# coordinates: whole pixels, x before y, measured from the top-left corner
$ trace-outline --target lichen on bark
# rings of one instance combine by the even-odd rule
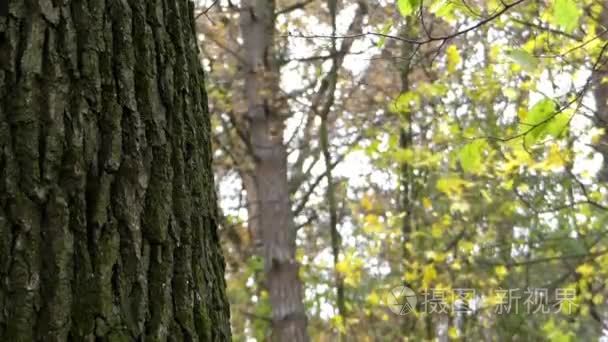
[[[224,264],[217,236],[216,202],[211,164],[209,115],[193,25],[191,4],[183,0],[134,0],[66,1],[30,0],[9,2],[9,16],[0,19],[0,341],[166,341],[221,341],[230,339],[228,306],[225,295]]]

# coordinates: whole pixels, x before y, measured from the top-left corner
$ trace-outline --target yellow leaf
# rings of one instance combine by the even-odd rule
[[[506,267],[502,265],[498,266],[496,266],[494,270],[495,273],[500,279],[504,279],[508,272]]]
[[[436,279],[437,277],[437,273],[435,268],[433,264],[432,264],[425,266],[423,270],[423,280],[422,278],[423,287],[428,288],[432,281]]]
[[[593,274],[594,270],[593,266],[589,264],[582,264],[576,268],[576,272],[580,274],[583,277],[588,277]]]
[[[338,330],[342,332],[345,332],[345,326],[343,317],[341,315],[337,315],[333,317],[332,316],[331,322],[334,327]]]
[[[360,281],[362,276],[363,260],[352,253],[346,253],[343,259],[337,263],[335,267],[337,272],[343,275],[345,284],[354,287],[358,285]]]
[[[464,241],[460,241],[459,244],[460,248],[466,253],[471,253],[469,252],[473,251],[475,245],[471,242],[462,240]]]
[[[435,223],[432,225],[431,232],[432,237],[436,238],[440,238],[443,234],[443,230],[439,223]]]
[[[536,170],[549,171],[553,171],[558,170],[563,168],[568,160],[567,154],[561,152],[560,147],[556,144],[552,144],[547,155],[546,159],[540,163],[538,163],[531,168]]]
[[[366,301],[371,305],[378,305],[380,302],[380,296],[375,292],[371,292],[367,297]]]
[[[446,49],[447,61],[447,68],[449,73],[453,73],[461,62],[461,57],[456,45],[452,44]]]
[[[472,183],[457,177],[445,177],[447,178],[442,178],[438,180],[436,186],[438,190],[444,193],[450,197],[459,197],[462,193],[464,189],[472,186]]]
[[[336,271],[344,275],[346,275],[347,274],[349,270],[349,266],[347,262],[344,259],[336,264]]]
[[[592,302],[596,305],[600,305],[604,302],[604,298],[602,294],[598,293],[593,296]]]
[[[365,216],[365,220],[364,224],[363,229],[366,233],[380,233],[384,231],[384,228],[379,219],[376,215],[369,214]]]
[[[418,279],[418,273],[415,271],[409,271],[405,273],[404,278],[407,282],[412,282]]]
[[[423,207],[428,210],[430,210],[432,207],[432,202],[428,197],[424,197],[422,200]]]
[[[591,143],[595,145],[599,144],[604,134],[605,134],[605,130],[602,128],[593,128],[590,130],[591,142]]]
[[[507,175],[516,172],[522,166],[532,166],[535,162],[531,155],[523,148],[521,140],[517,140],[515,145],[512,145],[512,152],[506,155],[506,161],[501,167],[502,172]]]
[[[373,202],[369,195],[364,195],[361,200],[361,205],[365,210],[370,211],[373,209]]]
[[[457,339],[459,337],[458,330],[457,331],[456,327],[450,327],[448,330],[448,334],[451,339]]]

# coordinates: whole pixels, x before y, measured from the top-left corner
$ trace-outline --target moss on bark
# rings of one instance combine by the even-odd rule
[[[216,204],[211,167],[209,116],[193,26],[191,4],[181,0],[134,0],[66,1],[30,0],[10,2],[9,17],[0,18],[0,341],[167,341],[229,341],[229,312],[224,289],[224,264],[217,236]]]

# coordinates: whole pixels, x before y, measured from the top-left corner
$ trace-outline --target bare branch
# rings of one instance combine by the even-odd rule
[[[315,1],[316,0],[304,0],[306,1],[299,2],[277,11],[275,15],[281,15],[286,14],[298,9],[302,9],[311,3]]]

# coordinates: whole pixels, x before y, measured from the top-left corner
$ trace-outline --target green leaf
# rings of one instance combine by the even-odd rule
[[[558,137],[567,130],[570,121],[571,115],[565,112],[561,112],[548,122],[545,130],[547,134],[557,138]]]
[[[533,144],[548,136],[559,137],[568,127],[571,116],[570,112],[559,111],[555,102],[550,99],[545,99],[538,102],[533,106],[525,117],[523,131],[529,131],[526,135],[526,144]]]
[[[550,99],[543,99],[535,104],[529,111],[525,119],[525,123],[531,125],[537,125],[549,119],[556,111],[556,105],[554,101]]]
[[[556,0],[554,6],[554,11],[553,15],[556,23],[566,31],[571,32],[575,29],[578,24],[579,18],[581,14],[574,0]]]
[[[417,107],[420,103],[420,96],[412,91],[408,91],[399,95],[395,100],[391,102],[390,106],[390,110],[397,113],[408,113],[412,111],[412,107]]]
[[[486,140],[476,140],[464,146],[460,151],[458,155],[459,160],[462,167],[465,172],[473,173],[477,173],[480,169],[482,165],[483,159],[483,151],[487,145]]]
[[[404,149],[403,148],[399,148],[394,154],[395,160],[401,164],[410,163],[414,160],[414,152],[413,150],[408,148]]]
[[[447,21],[451,21],[456,19],[453,13],[455,9],[454,3],[450,0],[443,0],[433,3],[430,7],[430,12],[435,14],[439,18],[443,19]]]
[[[506,54],[507,57],[519,65],[525,70],[531,72],[535,70],[538,66],[539,62],[537,58],[532,55],[528,52],[522,49],[512,49],[514,50],[507,51]]]
[[[416,8],[420,5],[420,0],[397,0],[397,4],[400,14],[404,17],[406,17],[413,13]]]

